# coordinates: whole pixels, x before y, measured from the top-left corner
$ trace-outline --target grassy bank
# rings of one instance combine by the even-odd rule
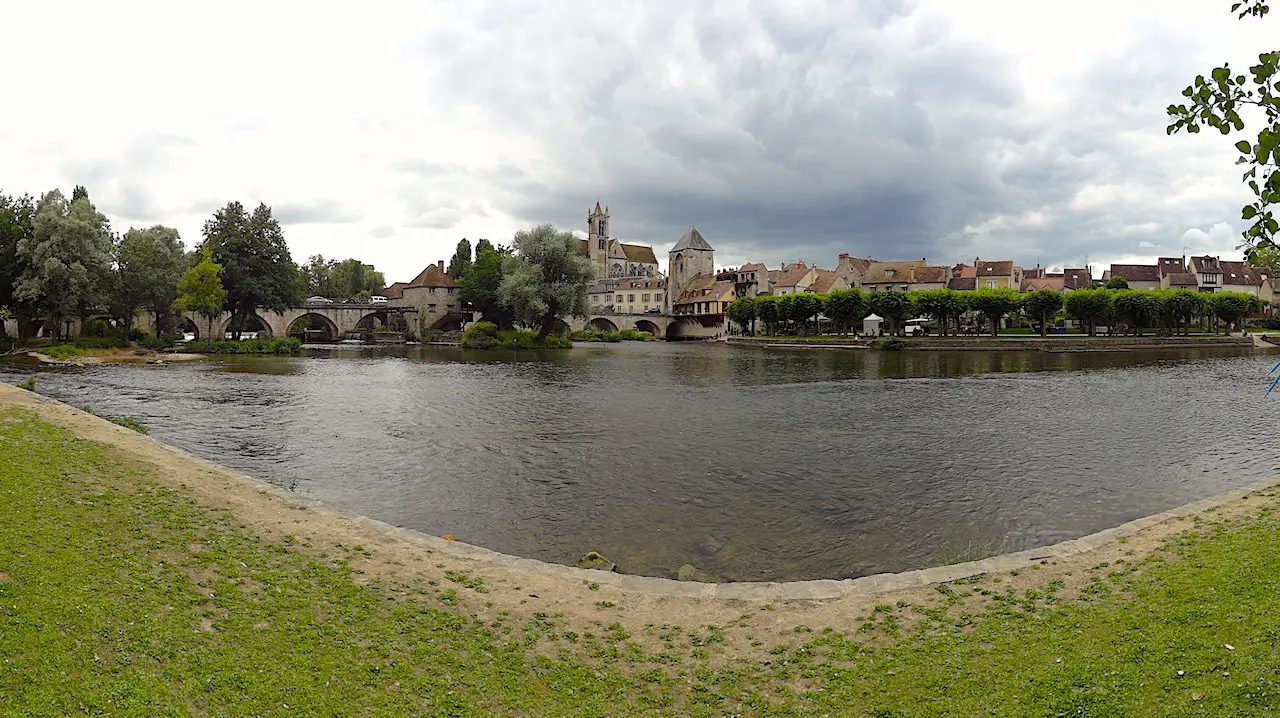
[[[1187,520],[1186,531],[1151,553],[1119,545],[1110,561],[1037,569],[926,588],[859,611],[823,611],[822,606],[732,605],[735,619],[711,625],[644,623],[631,619],[643,598],[578,586],[590,623],[582,627],[555,613],[532,612],[530,584],[509,592],[492,574],[462,572],[439,556],[439,579],[392,581],[364,568],[371,549],[302,534],[265,537],[245,515],[197,502],[192,493],[128,451],[89,441],[0,401],[0,713],[10,714],[429,715],[1008,715],[1255,715],[1280,708],[1279,621],[1273,611],[1280,588],[1280,522],[1272,497],[1249,499],[1251,509],[1237,517]],[[296,526],[303,512],[292,509],[281,525]],[[768,620],[779,613],[797,618],[781,626]],[[679,601],[655,609],[677,616]]]

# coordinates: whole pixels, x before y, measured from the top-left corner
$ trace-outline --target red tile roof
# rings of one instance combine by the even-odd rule
[[[1046,289],[1056,291],[1062,291],[1064,288],[1064,277],[1060,275],[1058,276],[1048,276],[1026,277],[1022,280],[1020,287],[1021,292],[1037,291]]]
[[[946,283],[950,277],[950,268],[941,266],[918,266],[912,268],[912,283]]]
[[[1005,277],[1013,275],[1013,261],[980,261],[975,263],[975,276],[980,277]]]

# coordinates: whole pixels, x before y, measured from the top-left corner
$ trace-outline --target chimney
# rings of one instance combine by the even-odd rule
[[[442,273],[445,271],[445,264],[443,260],[439,260],[437,263],[437,266]]]

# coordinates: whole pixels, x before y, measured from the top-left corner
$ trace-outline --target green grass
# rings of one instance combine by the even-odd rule
[[[301,342],[295,338],[259,338],[236,341],[231,340],[210,342],[204,340],[187,342],[182,351],[191,352],[210,353],[222,355],[298,355],[301,351]]]
[[[603,331],[592,329],[585,329],[573,333],[571,337],[572,341],[617,343],[623,341],[649,341],[654,340],[654,336],[650,333],[631,329],[627,329],[615,332]]]
[[[1034,583],[1034,569],[1021,571],[1022,589],[991,575],[936,587],[933,599],[917,605],[886,600],[865,615],[851,617],[844,633],[809,622],[748,637],[759,654],[733,653],[733,627],[662,628],[662,649],[648,654],[632,641],[640,626],[623,626],[625,601],[599,600],[599,627],[579,635],[544,614],[514,631],[460,614],[463,598],[486,589],[482,577],[449,571],[443,586],[364,583],[344,559],[308,553],[292,535],[273,542],[249,534],[227,511],[198,505],[184,492],[167,489],[123,455],[13,409],[0,412],[0,714],[51,715],[713,715],[1030,716],[1261,715],[1280,708],[1280,620],[1274,611],[1280,590],[1280,517],[1269,507],[1242,519],[1187,521],[1188,530],[1147,560],[1082,568],[1071,589],[1059,580]]]

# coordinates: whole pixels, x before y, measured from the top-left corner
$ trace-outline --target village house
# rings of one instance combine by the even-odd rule
[[[834,290],[849,289],[850,287],[847,282],[837,271],[815,268],[816,276],[812,284],[808,287],[806,291],[819,294],[826,294]]]
[[[1196,277],[1198,291],[1209,293],[1220,291],[1222,287],[1222,270],[1218,257],[1207,256],[1191,257],[1189,261],[1190,272]]]
[[[807,291],[817,277],[816,268],[808,266],[802,260],[785,266],[780,270],[769,270],[771,293],[776,296],[791,294]]]
[[[978,289],[1019,289],[1022,277],[1021,267],[1015,266],[1012,261],[982,261],[975,257],[974,267],[974,275]]]
[[[389,306],[414,308],[417,312],[417,331],[439,330],[450,331],[460,329],[466,320],[461,307],[460,290],[455,281],[446,274],[443,260],[428,266],[410,282],[395,282],[383,291],[383,296],[387,297]]]
[[[847,253],[841,253],[838,257],[838,263],[835,271],[841,281],[849,288],[860,287],[866,269],[875,261],[871,257],[863,258],[853,257]]]
[[[1108,270],[1104,271],[1102,279],[1104,284],[1115,277],[1123,277],[1130,289],[1156,290],[1162,288],[1162,279],[1159,265],[1112,264]]]
[[[763,263],[746,263],[734,271],[735,295],[739,297],[752,297],[771,294],[771,287],[769,281],[769,272]]]
[[[869,291],[893,290],[908,291],[913,280],[913,268],[925,266],[925,259],[904,261],[871,262],[864,271],[858,286],[863,289]]]

